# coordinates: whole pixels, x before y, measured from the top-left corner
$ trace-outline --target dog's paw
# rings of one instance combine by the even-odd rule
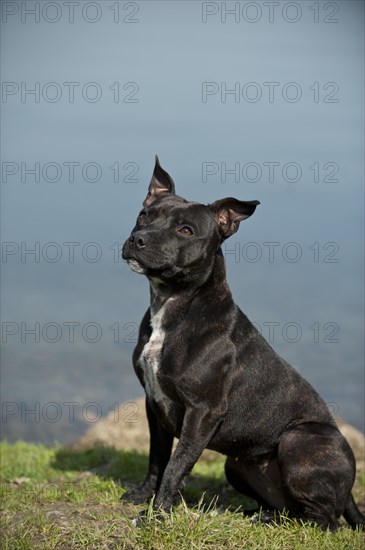
[[[155,510],[150,507],[144,510],[138,514],[136,518],[132,520],[132,525],[136,527],[142,527],[148,522],[152,520],[162,522],[167,518],[167,513],[160,510]]]
[[[146,523],[148,515],[148,509],[146,509],[139,513],[137,517],[132,520],[132,525],[135,527],[141,527]]]
[[[253,524],[270,525],[277,524],[281,521],[280,520],[279,514],[275,511],[261,511],[259,512],[255,512],[250,518],[250,522]]]
[[[144,503],[150,500],[152,497],[154,493],[150,493],[152,491],[141,488],[135,488],[137,489],[133,489],[129,490],[120,497],[120,500],[126,501],[136,505]]]

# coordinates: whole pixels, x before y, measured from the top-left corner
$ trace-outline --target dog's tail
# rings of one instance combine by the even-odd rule
[[[351,495],[348,502],[343,515],[346,520],[353,529],[359,527],[365,530],[365,517],[359,510],[356,504],[352,495]]]

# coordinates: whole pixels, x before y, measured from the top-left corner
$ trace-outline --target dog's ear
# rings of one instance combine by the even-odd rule
[[[238,229],[239,223],[252,215],[260,202],[256,200],[254,201],[240,201],[231,197],[230,197],[213,202],[210,206],[214,213],[215,213],[220,232],[223,240],[235,233]]]
[[[162,168],[159,162],[158,156],[156,154],[155,159],[155,165],[154,170],[150,184],[149,183],[148,193],[144,201],[143,205],[145,208],[150,206],[156,200],[162,196],[169,194],[175,195],[175,187],[174,182],[170,175]]]

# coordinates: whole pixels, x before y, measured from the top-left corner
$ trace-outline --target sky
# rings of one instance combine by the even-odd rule
[[[69,441],[118,404],[144,395],[130,363],[139,323],[149,301],[148,281],[130,271],[118,252],[133,227],[151,177],[155,153],[175,181],[177,193],[190,200],[206,203],[228,196],[261,202],[255,213],[224,246],[229,282],[236,302],[280,354],[304,375],[324,397],[334,415],[346,419],[364,431],[364,274],[363,270],[364,180],[364,5],[362,1],[314,2],[83,1],[73,2],[2,2],[1,73],[2,310],[2,435],[10,440]]]

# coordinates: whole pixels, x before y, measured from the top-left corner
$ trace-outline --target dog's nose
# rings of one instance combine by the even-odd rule
[[[129,241],[135,245],[138,249],[141,249],[145,247],[146,245],[145,238],[142,237],[144,236],[134,234],[130,236]]]

